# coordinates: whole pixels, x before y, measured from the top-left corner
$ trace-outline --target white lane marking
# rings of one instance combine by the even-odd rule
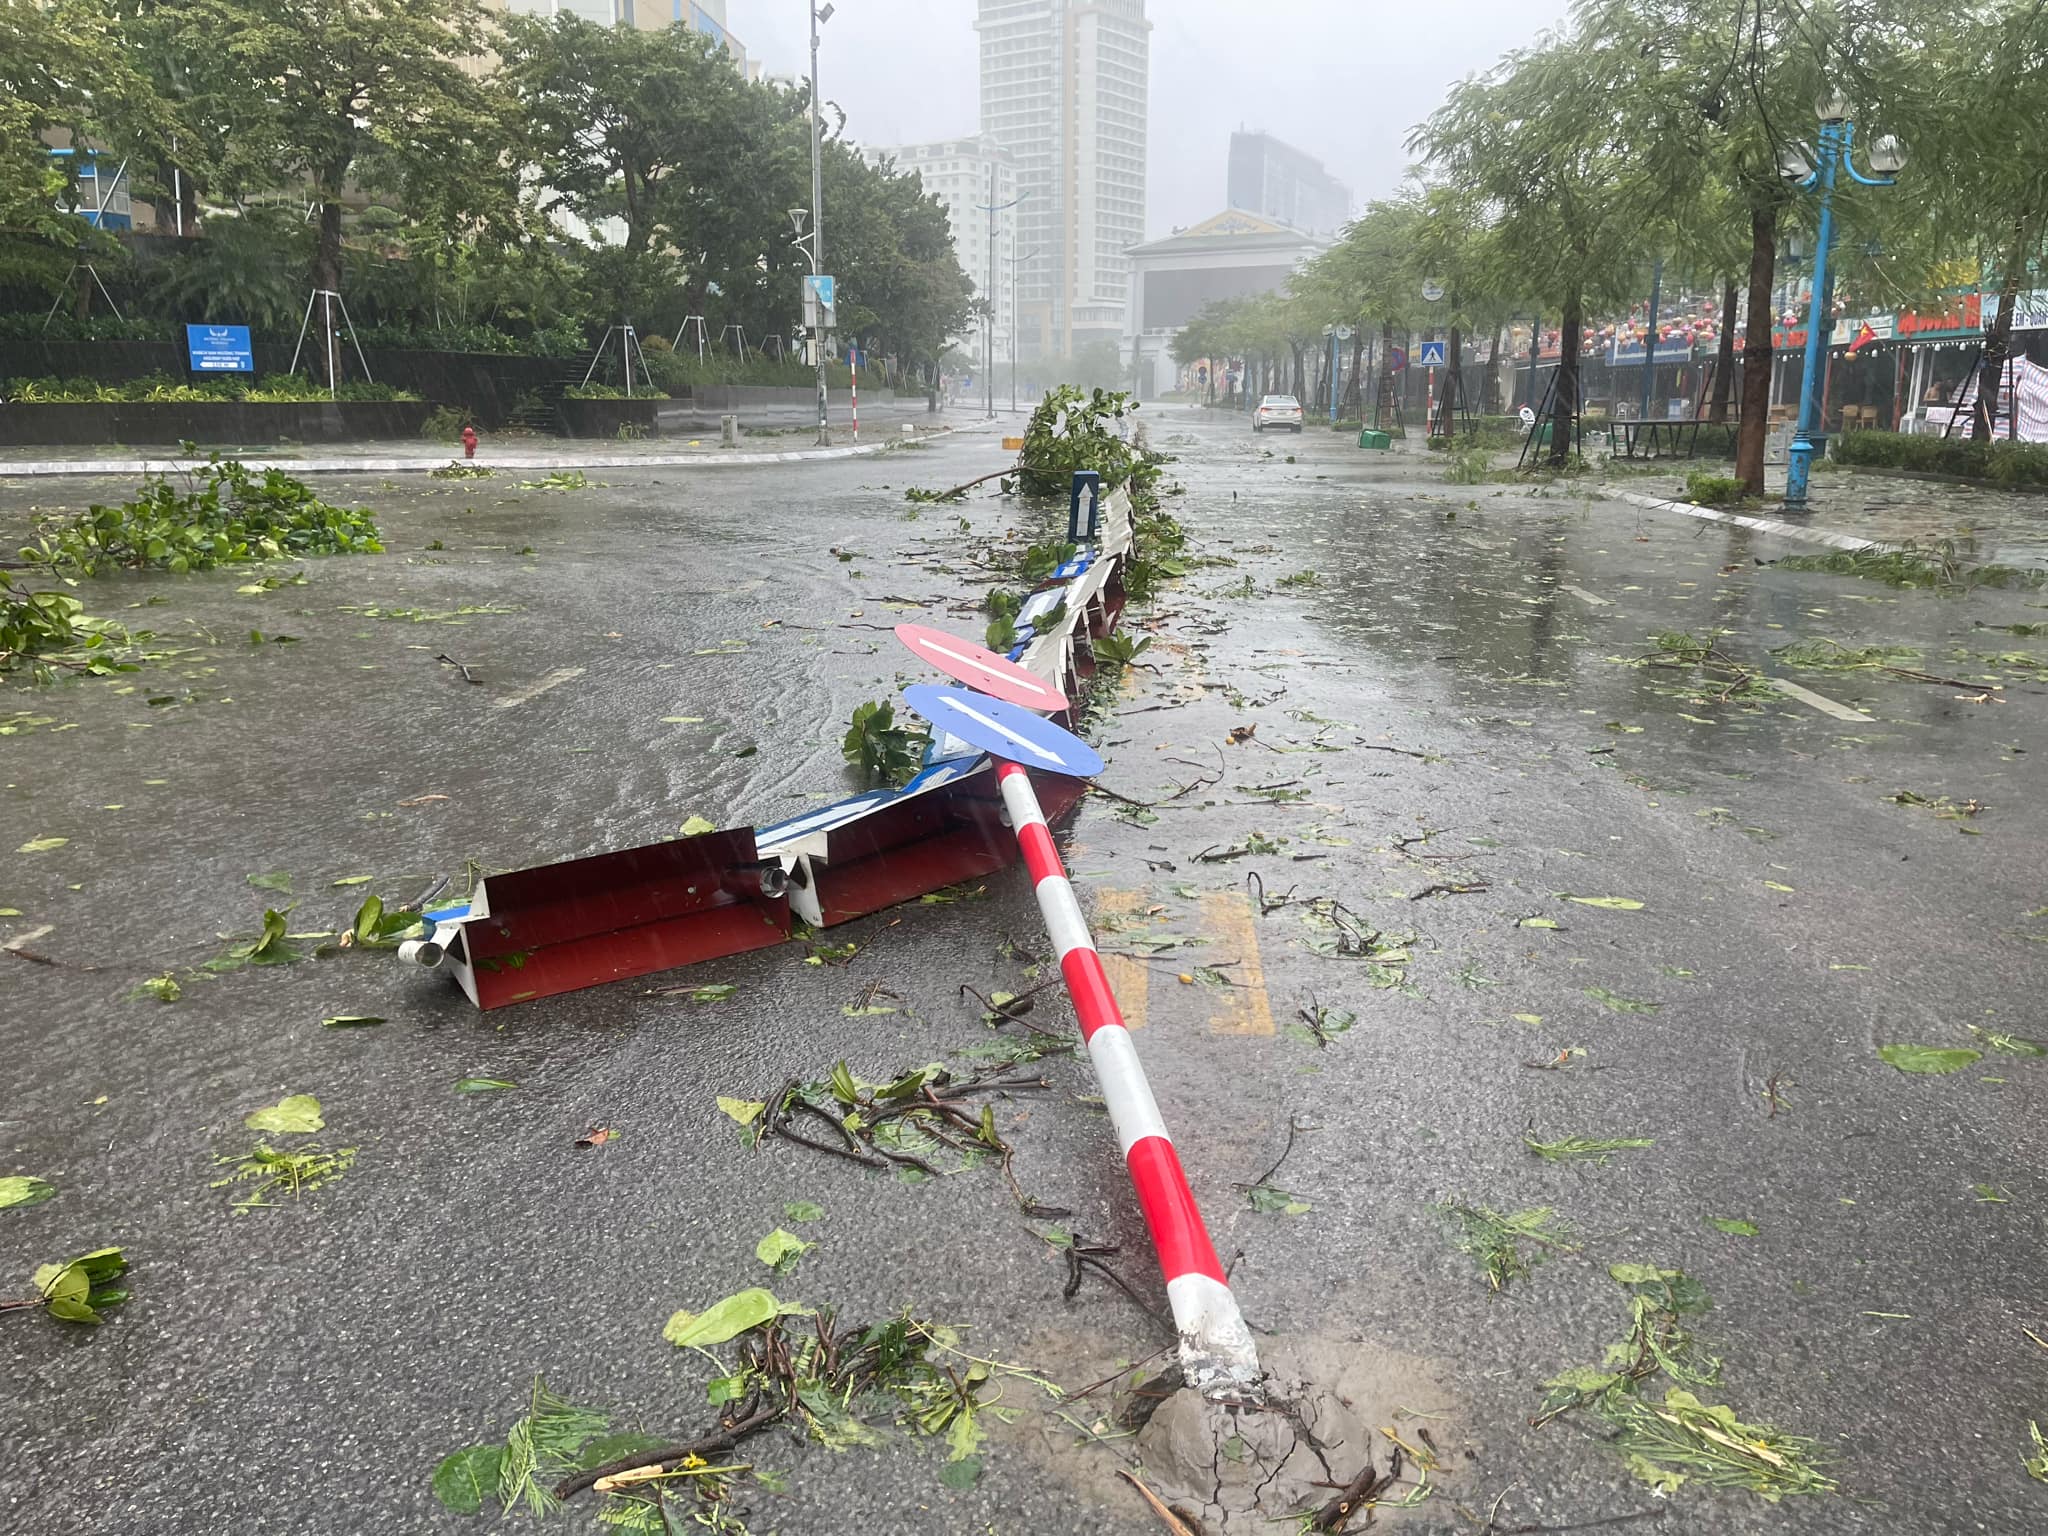
[[[1561,585],[1560,590],[1569,593],[1594,606],[1608,606],[1610,601],[1583,588],[1575,585]]]
[[[1836,719],[1861,723],[1873,723],[1874,716],[1828,698],[1789,680],[1779,677],[1769,677],[1765,681],[1786,695]]]
[[[495,701],[494,708],[507,709],[522,705],[550,690],[584,675],[586,669],[582,667],[564,667],[548,673],[524,689]]]
[[[1021,687],[1026,679],[990,666],[979,658],[955,651],[935,641],[928,640],[924,643],[929,651],[949,659],[972,671],[978,677],[998,679],[1015,687]],[[1028,677],[1029,681],[1038,689],[1043,697],[1056,698],[1052,690],[1035,677]]]
[[[1064,876],[1046,876],[1036,887],[1037,898],[1057,956],[1062,959],[1076,949],[1093,949],[1094,945],[1070,883]]]
[[[1088,1042],[1090,1058],[1103,1093],[1105,1105],[1117,1133],[1121,1152],[1126,1156],[1137,1141],[1154,1135],[1170,1141],[1162,1116],[1147,1083],[1129,1032],[1120,1024],[1107,1024],[1095,1030]]]
[[[950,698],[949,702],[954,709],[1006,739],[1028,750],[1042,761],[1056,765],[1061,764],[1061,757],[1028,738],[980,712],[956,698]]]

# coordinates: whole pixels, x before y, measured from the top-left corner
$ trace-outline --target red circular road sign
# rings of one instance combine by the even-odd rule
[[[987,695],[1023,707],[1048,712],[1064,709],[1069,702],[1061,691],[1017,664],[977,644],[935,628],[913,624],[896,625],[895,636],[927,664]]]

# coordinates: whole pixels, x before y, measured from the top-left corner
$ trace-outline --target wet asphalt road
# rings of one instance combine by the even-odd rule
[[[2041,1037],[2043,642],[1977,627],[2047,619],[2034,592],[1946,596],[1769,567],[1791,544],[1553,490],[1451,486],[1422,458],[1367,459],[1327,433],[1255,442],[1233,423],[1169,415],[1154,424],[1200,564],[1133,621],[1154,641],[1097,728],[1113,788],[1159,807],[1084,806],[1068,848],[1167,1117],[1254,1326],[1400,1367],[1456,1470],[1406,1529],[1457,1530],[1567,1522],[1657,1507],[1584,1424],[1527,1425],[1548,1376],[1597,1360],[1628,1322],[1610,1262],[1681,1266],[1714,1296],[1702,1329],[1725,1369],[1705,1398],[1827,1445],[1842,1495],[1773,1505],[1685,1486],[1658,1528],[1707,1532],[2038,1531],[2048,1492],[2021,1472],[2029,1422],[2048,1407],[2048,1302],[2041,1264],[2044,1062],[1991,1050],[1971,1029]],[[1157,1327],[1107,1285],[1062,1303],[1063,1261],[1026,1227],[992,1168],[914,1188],[785,1146],[748,1153],[714,1103],[849,1062],[872,1079],[988,1039],[959,984],[1022,990],[1042,929],[1020,878],[854,924],[850,965],[805,967],[791,948],[480,1017],[440,978],[361,954],[207,978],[192,971],[281,899],[247,877],[289,872],[295,932],[336,928],[367,889],[406,900],[467,861],[510,867],[668,836],[687,815],[762,823],[845,791],[837,740],[855,704],[918,678],[885,630],[907,613],[971,633],[989,551],[1033,523],[996,497],[908,517],[902,487],[963,481],[1000,461],[985,437],[875,460],[704,474],[607,472],[588,490],[323,478],[324,494],[378,510],[388,555],[305,563],[307,585],[238,595],[247,574],[103,579],[81,589],[94,610],[153,628],[166,655],[137,676],[0,701],[0,941],[50,925],[27,946],[60,966],[0,957],[0,1171],[52,1178],[58,1199],[0,1215],[0,1276],[111,1242],[129,1251],[135,1298],[98,1331],[0,1318],[0,1528],[121,1532],[463,1530],[426,1487],[442,1453],[503,1434],[533,1378],[658,1434],[705,1424],[702,1363],[659,1340],[664,1318],[756,1282],[864,1317],[903,1309],[968,1327],[975,1346],[1079,1385],[1159,1345]],[[1034,1412],[993,1441],[977,1488],[944,1490],[928,1445],[838,1455],[768,1440],[750,1451],[790,1492],[749,1496],[755,1531],[1146,1531],[1153,1519],[1065,1427]],[[1020,1180],[1162,1299],[1084,1064],[1051,1061],[1055,1093],[1007,1110]],[[316,1093],[353,1169],[294,1205],[234,1215],[213,1158],[248,1147],[242,1116],[289,1093]],[[1502,1210],[1551,1205],[1582,1245],[1495,1296],[1431,1207],[1453,1197]],[[1719,701],[1717,680],[1628,663],[1678,628],[1872,718],[1847,722],[1793,698]],[[1272,895],[1332,896],[1411,955],[1390,973],[1322,954],[1300,906],[1257,916],[1246,875]],[[2001,690],[1789,668],[1768,650],[1818,636],[1917,649],[1903,665]],[[796,1198],[826,1207],[797,1276],[771,1282],[752,1249]],[[122,493],[82,482],[0,489],[0,536],[16,543],[28,510]],[[1534,1159],[1522,1136],[1654,1137],[1603,1166]],[[1985,1050],[1954,1076],[1904,1076],[1875,1054],[1894,1042]],[[1311,1206],[1296,1216],[1251,1211],[1244,1189],[1282,1153],[1291,1117],[1305,1128],[1272,1181]],[[1297,1023],[1311,999],[1358,1018],[1323,1049]],[[902,998],[900,1013],[850,1019],[843,1009],[876,980]],[[682,978],[735,985],[717,1005],[652,990]],[[130,1000],[139,979],[175,970],[179,1003]],[[458,1096],[465,1075],[512,1080],[513,1091]],[[338,1014],[384,1015],[377,1028],[323,1029]]]

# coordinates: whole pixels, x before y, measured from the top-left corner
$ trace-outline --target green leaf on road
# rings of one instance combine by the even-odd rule
[[[762,1325],[778,1315],[801,1314],[808,1310],[797,1304],[784,1304],[765,1288],[750,1288],[730,1295],[700,1314],[677,1310],[663,1327],[663,1339],[679,1347],[705,1347],[726,1342],[751,1329]]]
[[[1637,1000],[1621,996],[1604,987],[1595,986],[1583,989],[1585,995],[1612,1011],[1619,1013],[1652,1013],[1662,1007],[1660,1002]]]
[[[1969,1048],[1945,1048],[1900,1044],[1881,1046],[1878,1053],[1882,1060],[1904,1073],[1923,1075],[1944,1075],[1956,1072],[1980,1060],[1983,1053]]]
[[[467,1077],[458,1081],[454,1086],[454,1092],[465,1094],[471,1094],[514,1089],[517,1085],[512,1081],[492,1078],[474,1077]]]
[[[764,1102],[743,1100],[720,1095],[716,1101],[719,1109],[742,1126],[749,1125],[759,1116],[766,1107]]]
[[[360,886],[369,883],[374,877],[366,874],[341,878],[331,882],[331,888],[343,888]]]
[[[715,824],[702,816],[692,814],[682,823],[678,836],[685,838],[693,837],[716,831]]]
[[[1525,928],[1556,930],[1560,930],[1562,925],[1552,918],[1540,917],[1528,917],[1518,920],[1517,926]]]
[[[65,837],[44,837],[30,840],[16,849],[17,853],[28,854],[50,851],[68,844],[69,839]]]
[[[443,1506],[459,1514],[481,1513],[486,1496],[495,1497],[498,1493],[506,1448],[502,1445],[479,1445],[465,1448],[450,1454],[439,1463],[432,1474],[432,1490]]]
[[[858,1086],[845,1062],[842,1060],[834,1064],[830,1078],[830,1083],[833,1094],[841,1103],[851,1106],[858,1102]]]
[[[1251,1208],[1262,1213],[1296,1216],[1308,1213],[1313,1206],[1292,1193],[1272,1186],[1262,1184],[1251,1188],[1248,1197]]]
[[[792,1274],[803,1254],[816,1245],[803,1240],[779,1226],[758,1242],[755,1251],[756,1258],[773,1269],[778,1274]]]
[[[736,984],[725,983],[721,984],[710,984],[692,989],[689,994],[690,1000],[697,1004],[707,1004],[728,1001],[736,992]]]
[[[1607,910],[1628,911],[1644,910],[1644,903],[1634,899],[1618,897],[1595,897],[1575,895],[1570,893],[1558,893],[1565,899],[1578,904]]]
[[[31,1206],[47,1201],[57,1195],[56,1187],[46,1180],[32,1176],[0,1176],[0,1209]]]
[[[805,1200],[798,1200],[785,1203],[785,1216],[788,1220],[801,1223],[815,1222],[823,1219],[826,1210],[817,1203]]]
[[[289,872],[280,870],[261,875],[251,874],[246,877],[249,885],[256,889],[290,894],[292,887],[292,877]]]
[[[1706,1217],[1707,1224],[1724,1233],[1746,1237],[1758,1236],[1759,1230],[1754,1223],[1738,1218]]]
[[[325,1124],[319,1101],[313,1095],[301,1094],[286,1097],[276,1105],[255,1111],[245,1117],[244,1126],[255,1131],[289,1134],[305,1134],[322,1130]]]
[[[182,995],[182,987],[172,975],[167,974],[147,979],[139,983],[131,997],[137,998],[145,996],[153,997],[163,1003],[176,1002]]]
[[[939,1476],[942,1485],[955,1491],[964,1491],[974,1486],[981,1476],[983,1464],[979,1456],[970,1456],[960,1460],[947,1462],[942,1466]],[[2048,1460],[2048,1452],[2044,1452],[2044,1460]]]

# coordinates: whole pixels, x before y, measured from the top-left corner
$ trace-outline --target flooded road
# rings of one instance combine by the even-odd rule
[[[1464,1529],[1569,1522],[1657,1507],[1583,1413],[1533,1427],[1547,1382],[1625,1338],[1631,1311],[1612,1264],[1682,1269],[1713,1299],[1694,1327],[1723,1365],[1700,1399],[1822,1444],[1840,1493],[1774,1505],[1694,1479],[1670,1492],[1671,1516],[1700,1531],[2033,1530],[2042,1491],[2019,1467],[2042,1407],[2042,1081],[2042,751],[2048,641],[2039,591],[1941,593],[1775,563],[1813,549],[1548,486],[1451,485],[1429,455],[1367,456],[1331,433],[1256,440],[1235,422],[1170,410],[1150,425],[1191,539],[1184,574],[1126,620],[1149,641],[1093,715],[1117,800],[1084,804],[1067,852],[1169,1124],[1253,1325],[1444,1387],[1443,1402],[1375,1404],[1431,1415],[1444,1473],[1407,1528]],[[665,1318],[756,1283],[874,1318],[906,1308],[969,1329],[974,1349],[1085,1385],[1164,1342],[1145,1313],[1104,1283],[1062,1301],[1066,1264],[989,1168],[913,1187],[783,1145],[747,1150],[715,1103],[848,1063],[873,1080],[991,1039],[961,987],[1028,988],[1043,930],[1017,872],[829,934],[861,946],[846,964],[805,965],[793,946],[482,1017],[440,978],[364,953],[214,974],[202,968],[287,903],[294,934],[340,929],[367,891],[409,901],[468,863],[507,868],[670,836],[688,816],[762,824],[847,792],[838,743],[855,705],[922,678],[886,630],[905,616],[975,634],[995,565],[1051,524],[1000,496],[914,508],[903,488],[963,482],[1001,462],[994,439],[964,439],[874,460],[688,475],[605,471],[581,486],[322,478],[322,495],[377,512],[389,553],[256,570],[85,582],[88,609],[156,633],[143,672],[0,698],[1,935],[55,964],[0,955],[0,1172],[50,1178],[58,1198],[0,1215],[0,1264],[14,1270],[117,1242],[133,1261],[133,1299],[96,1331],[29,1315],[0,1319],[0,1508],[43,1527],[123,1531],[464,1529],[427,1487],[443,1453],[503,1433],[533,1379],[662,1436],[707,1424],[705,1362],[660,1340]],[[930,1532],[1155,1529],[1043,1395],[1014,1380],[979,1483],[954,1491],[922,1443],[839,1456],[776,1439],[749,1453],[790,1482],[750,1503],[752,1530]],[[1048,1059],[1054,1093],[1009,1108],[1019,1182],[1091,1241],[1122,1242],[1121,1271],[1156,1307],[1160,1287],[1084,1062]],[[236,1213],[216,1159],[247,1151],[246,1113],[309,1092],[354,1166],[296,1202]],[[1549,1240],[1496,1292],[1456,1211],[1547,1211]],[[773,1278],[753,1253],[792,1200],[826,1208],[795,1278]],[[32,508],[126,495],[124,484],[0,488],[0,537],[22,543]],[[1982,1053],[1950,1075],[1905,1074],[1877,1054],[1900,1044]],[[849,1013],[873,982],[897,996],[895,1013]],[[733,986],[723,1002],[657,990],[684,980]],[[156,975],[181,982],[174,1004],[131,995]],[[1572,1158],[1568,1139],[1650,1143]]]

